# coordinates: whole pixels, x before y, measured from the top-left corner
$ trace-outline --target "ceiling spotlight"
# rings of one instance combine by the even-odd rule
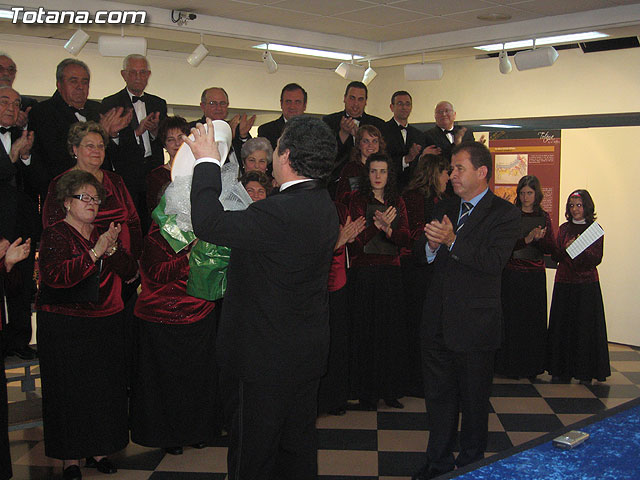
[[[64,45],[64,49],[76,57],[80,52],[90,37],[86,32],[79,28]]]
[[[543,47],[541,48],[534,48],[533,50],[519,51],[514,57],[515,62],[517,69],[521,71],[524,70],[552,66],[558,57],[558,52],[552,47]]]
[[[353,55],[352,58],[351,63],[341,62],[335,71],[338,75],[348,80],[359,81],[363,81],[365,74],[365,67],[361,65],[353,64]]]
[[[267,71],[269,74],[273,74],[277,72],[278,68],[278,64],[276,62],[273,58],[272,54],[268,50],[263,53],[262,59],[263,57],[263,62],[266,67]]]
[[[124,57],[130,54],[135,54],[146,55],[147,43],[146,38],[142,37],[132,37],[105,35],[101,35],[98,40],[98,45],[99,53],[103,56],[107,56]]]
[[[362,81],[365,85],[369,85],[370,82],[377,76],[377,72],[372,68],[371,69],[371,64],[369,60],[368,64],[368,68],[365,70],[364,75]]]
[[[512,65],[508,57],[508,53],[504,50],[502,50],[499,54],[499,69],[502,74],[507,74],[511,72],[512,70]]]
[[[197,67],[204,59],[209,53],[209,50],[204,46],[203,41],[203,34],[201,34],[201,41],[199,45],[195,49],[187,58],[187,62],[193,67]]]

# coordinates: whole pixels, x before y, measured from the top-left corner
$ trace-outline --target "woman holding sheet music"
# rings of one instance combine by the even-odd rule
[[[587,190],[576,190],[570,194],[567,202],[565,215],[568,221],[559,228],[556,249],[554,256],[559,263],[556,275],[549,321],[547,349],[547,369],[556,381],[569,381],[573,377],[585,384],[590,384],[593,378],[603,382],[611,374],[610,370],[604,309],[598,274],[596,267],[602,261],[604,237],[599,238],[572,260],[566,250],[596,219],[594,202]]]
[[[496,355],[495,372],[511,377],[526,377],[533,378],[544,371],[547,319],[546,277],[544,259],[544,253],[552,253],[555,243],[550,217],[541,207],[543,195],[539,180],[536,176],[528,175],[521,178],[516,189],[517,194],[515,204],[522,211],[521,235],[503,272],[502,281],[503,342]]]

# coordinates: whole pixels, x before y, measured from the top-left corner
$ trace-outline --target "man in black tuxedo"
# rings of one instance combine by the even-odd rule
[[[396,91],[391,98],[390,109],[393,113],[393,117],[385,123],[385,127],[382,131],[386,145],[386,152],[393,162],[397,175],[398,186],[400,191],[408,184],[420,154],[425,145],[425,138],[424,133],[409,124],[408,119],[412,110],[412,96],[406,91]]]
[[[451,159],[452,150],[454,146],[464,142],[474,141],[474,137],[471,131],[465,127],[461,127],[454,124],[456,116],[455,110],[452,104],[447,101],[441,101],[436,105],[434,114],[436,126],[430,129],[425,132],[426,140],[426,145],[431,148],[429,153],[439,154],[447,159]]]
[[[111,165],[114,171],[122,176],[131,195],[142,224],[143,231],[147,230],[151,222],[146,204],[146,176],[153,169],[164,163],[164,155],[163,146],[157,137],[159,124],[167,115],[167,105],[165,100],[159,97],[145,92],[151,72],[148,60],[143,55],[131,54],[124,58],[121,74],[126,84],[124,89],[103,99],[101,109],[103,113],[118,107],[133,112],[129,124],[119,131],[113,140],[117,145],[116,154],[111,159]]]
[[[36,204],[25,192],[24,185],[28,182],[31,172],[37,168],[30,155],[35,135],[15,125],[20,112],[21,97],[18,92],[8,86],[0,86],[0,206],[0,240],[4,239],[13,242],[19,237],[33,239],[34,243],[39,236],[41,226]],[[32,334],[31,323],[31,302],[35,289],[33,277],[35,253],[33,248],[26,260],[16,265],[19,275],[20,286],[12,295],[7,295],[8,323],[2,332],[3,350],[7,355],[16,355],[23,359],[35,359],[36,353],[29,345]]]
[[[280,103],[282,115],[277,119],[262,125],[258,128],[258,136],[267,138],[271,143],[273,148],[276,149],[277,141],[285,127],[286,122],[292,118],[301,115],[305,113],[307,102],[307,92],[301,86],[296,83],[291,83],[284,86],[280,96]]]
[[[254,203],[243,211],[224,211],[218,199],[221,189],[219,155],[211,134],[212,123],[207,134],[201,125],[194,133],[196,141],[186,140],[197,159],[193,174],[191,197],[193,229],[197,237],[212,243],[232,247],[227,276],[228,282],[217,340],[217,356],[223,372],[239,378],[239,394],[229,439],[228,468],[230,480],[281,479],[311,480],[317,478],[317,445],[315,424],[319,380],[326,368],[329,338],[327,280],[339,227],[335,208],[324,186],[324,181],[330,172],[337,148],[332,132],[321,120],[312,117],[300,116],[289,121],[273,154],[273,170],[276,181],[281,185],[279,194]]]
[[[17,73],[17,66],[10,56],[6,53],[0,52],[0,85],[6,85],[12,87]],[[21,128],[25,128],[28,122],[28,114],[31,109],[38,101],[33,98],[21,95],[21,105],[17,120],[15,125]]]
[[[413,480],[429,479],[484,458],[487,443],[489,401],[495,352],[501,341],[501,274],[519,235],[520,213],[516,207],[493,194],[487,186],[492,172],[492,159],[489,150],[479,142],[467,142],[457,146],[453,149],[451,182],[457,197],[441,201],[435,207],[434,220],[425,226],[425,235],[416,245],[416,251],[421,252],[434,267],[433,277],[426,297],[421,332],[425,400],[430,430],[425,466],[413,476]],[[453,461],[459,413],[462,417],[459,456]]]
[[[98,121],[111,137],[116,137],[119,131],[131,121],[131,112],[126,112],[123,107],[114,108],[105,114],[100,116],[100,103],[88,99],[90,79],[90,71],[85,62],[68,57],[59,63],[56,70],[56,91],[52,97],[33,106],[29,114],[29,129],[34,131],[35,136],[32,152],[35,161],[42,166],[43,174],[38,183],[38,190],[41,195],[41,203],[44,200],[50,180],[75,165],[75,161],[70,155],[67,145],[67,137],[70,125],[82,121]],[[109,167],[116,145],[110,140],[106,153],[104,165]]]
[[[365,113],[364,110],[366,106],[368,97],[368,91],[367,87],[364,83],[357,81],[353,81],[347,86],[343,100],[345,106],[344,110],[324,116],[323,119],[335,133],[338,149],[333,171],[330,176],[328,185],[330,193],[334,195],[340,173],[345,164],[349,161],[350,152],[354,145],[354,140],[360,125],[372,125],[382,132],[384,128],[385,122],[378,117]]]
[[[198,120],[189,123],[190,128],[196,127],[196,123],[206,123],[206,117],[212,120],[222,120],[229,122],[233,137],[232,152],[239,160],[241,150],[244,143],[251,137],[250,130],[254,124],[256,116],[247,117],[246,113],[242,115],[237,114],[228,121],[229,97],[224,88],[220,87],[209,87],[202,92],[200,106],[204,115]]]

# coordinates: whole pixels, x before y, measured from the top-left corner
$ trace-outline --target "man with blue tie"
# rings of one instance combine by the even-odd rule
[[[488,149],[479,142],[467,142],[456,146],[452,153],[450,180],[457,197],[438,202],[434,211],[434,220],[425,226],[425,235],[416,246],[434,266],[434,273],[425,302],[421,334],[425,399],[430,433],[425,466],[411,478],[415,480],[429,479],[484,458],[487,443],[489,402],[495,352],[501,342],[501,274],[519,234],[520,214],[517,208],[492,193],[488,186],[492,171],[492,158]],[[458,457],[454,459],[459,414],[462,418]]]

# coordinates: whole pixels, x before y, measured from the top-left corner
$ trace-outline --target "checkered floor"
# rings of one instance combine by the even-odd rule
[[[489,443],[487,456],[510,448],[640,396],[640,349],[614,344],[609,344],[612,374],[606,382],[585,386],[574,382],[570,384],[552,384],[549,375],[541,375],[535,381],[498,378],[494,380],[489,427]],[[320,450],[318,456],[320,480],[355,479],[361,480],[378,479],[395,480],[408,479],[422,463],[428,434],[424,411],[424,400],[407,397],[401,400],[406,407],[402,410],[390,409],[380,404],[377,412],[349,411],[342,417],[324,416],[318,419]],[[165,455],[163,451],[131,444],[123,451],[112,457],[119,469],[117,480],[224,480],[226,470],[226,438],[222,437],[216,444],[202,450],[187,448],[182,456]],[[58,478],[61,474],[61,463],[44,456],[42,428],[32,428],[9,433],[15,480]],[[25,395],[16,384],[9,383],[9,402],[25,401]],[[83,469],[83,476],[87,478],[95,476],[106,477],[93,470]],[[9,376],[20,372],[7,371]]]

